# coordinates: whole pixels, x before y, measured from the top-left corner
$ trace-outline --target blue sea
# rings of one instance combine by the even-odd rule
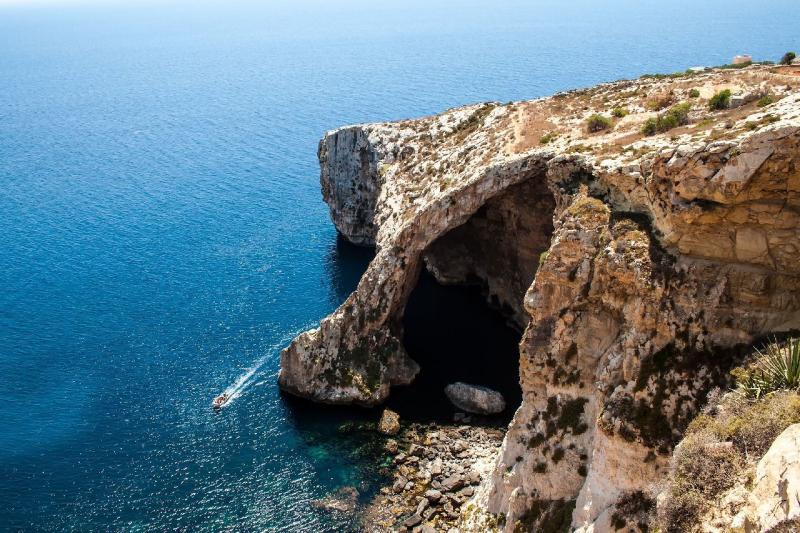
[[[344,124],[419,116],[478,101],[525,99],[608,80],[729,62],[739,52],[773,60],[800,46],[800,19],[795,0],[764,1],[610,0],[478,2],[474,0],[213,2],[119,1],[92,2],[0,0],[0,398],[0,531],[345,531],[357,528],[357,520],[312,509],[310,502],[344,486],[356,486],[366,500],[376,489],[382,457],[372,433],[341,425],[375,421],[376,411],[322,408],[281,396],[276,385],[280,348],[338,306],[355,286],[373,253],[339,241],[319,192],[316,144],[324,131]],[[210,399],[226,389],[235,397],[219,414],[210,410]]]

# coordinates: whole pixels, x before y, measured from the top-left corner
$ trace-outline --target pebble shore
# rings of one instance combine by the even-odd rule
[[[382,488],[365,511],[363,519],[364,532],[399,531],[410,531],[415,533],[456,532],[462,506],[475,495],[476,489],[491,474],[504,434],[501,429],[472,426],[450,426],[427,424],[412,424],[403,428],[397,436],[387,439],[385,445],[388,452],[394,456],[391,467],[391,484]]]

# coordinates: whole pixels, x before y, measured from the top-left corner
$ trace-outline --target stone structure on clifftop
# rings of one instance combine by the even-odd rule
[[[353,243],[375,245],[377,252],[354,293],[316,329],[299,335],[282,354],[279,382],[284,391],[322,403],[378,405],[388,397],[392,386],[411,383],[419,369],[402,346],[402,314],[423,267],[445,284],[480,279],[489,298],[524,329],[519,356],[523,398],[506,435],[491,478],[462,509],[462,530],[535,530],[546,522],[567,516],[573,527],[607,532],[617,499],[661,480],[674,445],[712,387],[723,384],[742,347],[769,333],[800,329],[800,82],[763,65],[733,70],[714,70],[677,78],[622,81],[527,102],[473,105],[418,120],[352,126],[328,132],[320,144],[321,186],[337,229]],[[643,124],[683,102],[689,106],[686,122],[650,137],[641,133]],[[708,100],[723,88],[747,97],[748,103],[735,109],[709,110]],[[585,121],[595,112],[609,117],[611,128],[588,134]],[[773,103],[759,108],[757,101],[769,94]]]

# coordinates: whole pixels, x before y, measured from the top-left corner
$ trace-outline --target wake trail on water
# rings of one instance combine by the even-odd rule
[[[264,356],[256,361],[254,365],[245,371],[242,375],[238,377],[236,381],[223,391],[223,394],[228,395],[229,400],[220,407],[224,407],[228,405],[245,391],[253,377],[267,360],[267,356]]]
[[[255,376],[260,376],[259,372],[264,364],[268,361],[273,352],[280,349],[288,344],[291,340],[302,332],[310,328],[306,326],[297,331],[285,335],[268,349],[268,354],[261,357],[255,361],[253,365],[248,368],[229,386],[221,393],[227,395],[228,399],[220,408],[226,407],[239,397],[252,385],[262,385],[264,381],[255,383]],[[278,376],[278,372],[274,372],[267,378],[274,378]]]

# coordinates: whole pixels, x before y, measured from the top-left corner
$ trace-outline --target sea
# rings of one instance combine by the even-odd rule
[[[342,487],[356,487],[364,504],[379,487],[387,460],[372,427],[380,411],[318,406],[280,394],[276,382],[280,351],[298,333],[314,327],[352,292],[374,252],[339,239],[320,194],[317,144],[324,131],[346,124],[416,117],[479,101],[512,101],[644,74],[728,63],[735,54],[748,53],[758,60],[777,60],[786,50],[800,49],[800,17],[795,0],[576,0],[572,1],[158,0],[0,0],[0,531],[227,531],[342,532],[359,530],[358,517],[319,510],[313,503]],[[449,309],[430,293],[418,299],[417,312],[429,325],[448,322]],[[415,345],[437,347],[433,357],[447,357],[449,342],[427,342],[435,327],[416,333]],[[428,413],[413,393],[402,416],[440,416]],[[210,401],[225,390],[233,398],[222,410],[212,411]],[[482,299],[459,293],[455,300],[480,307]],[[467,331],[452,329],[451,336],[480,334],[481,322]]]

